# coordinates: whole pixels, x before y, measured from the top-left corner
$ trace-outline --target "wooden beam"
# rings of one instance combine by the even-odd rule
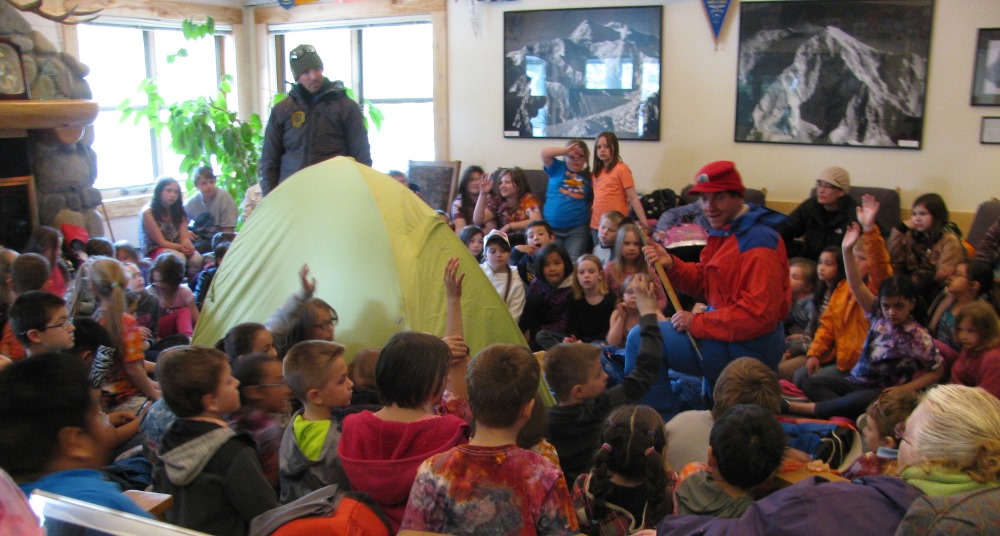
[[[442,11],[431,14],[433,33],[433,94],[435,159],[440,160],[450,160],[449,149],[450,144],[449,119],[448,56],[447,52],[448,48],[446,11]]]
[[[184,2],[137,0],[97,0],[87,4],[88,7],[103,8],[101,15],[148,19],[161,19],[173,21],[180,21],[190,18],[194,18],[195,22],[201,22],[205,16],[211,16],[216,22],[235,25],[243,23],[242,9],[191,2]]]
[[[300,5],[288,10],[275,6],[255,7],[256,24],[275,24],[317,22],[333,20],[357,19],[422,15],[446,11],[446,0],[370,0],[365,2],[345,3],[320,3]]]

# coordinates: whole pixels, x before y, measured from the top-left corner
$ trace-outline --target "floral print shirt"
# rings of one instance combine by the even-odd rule
[[[533,194],[525,193],[521,197],[517,206],[511,206],[506,199],[500,196],[493,196],[489,206],[490,210],[494,213],[498,229],[508,224],[522,221],[530,219],[532,213],[541,214],[541,205],[538,200]]]
[[[871,325],[859,360],[851,372],[853,381],[875,388],[881,389],[904,384],[912,380],[918,370],[930,371],[942,366],[943,361],[928,331],[911,317],[898,326],[893,324],[886,318],[880,316],[871,320]]]
[[[538,455],[513,445],[494,447],[461,445],[428,459],[420,466],[412,488],[401,528],[459,535],[569,535],[578,533],[578,525],[568,490],[561,471]]]

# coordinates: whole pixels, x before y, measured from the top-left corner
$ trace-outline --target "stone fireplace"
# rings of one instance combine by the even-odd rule
[[[38,223],[55,227],[68,223],[85,228],[91,236],[104,236],[104,226],[97,208],[101,203],[101,193],[93,187],[96,177],[96,156],[91,147],[94,135],[91,124],[97,113],[97,104],[88,100],[93,94],[84,78],[90,70],[74,57],[60,51],[46,38],[33,29],[17,10],[5,2],[0,1],[0,35],[19,46],[23,57],[26,78],[29,84],[31,101],[0,101],[0,179],[29,177],[34,204],[33,218]],[[10,191],[10,195],[20,195],[21,187],[0,189]],[[3,227],[14,225],[5,210]],[[24,245],[11,243],[6,245],[16,247]],[[33,200],[25,198],[23,202],[27,204]]]

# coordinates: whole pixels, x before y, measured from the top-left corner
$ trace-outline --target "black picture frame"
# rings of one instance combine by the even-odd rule
[[[971,95],[971,106],[1000,106],[1000,28],[979,28],[975,61],[975,67]]]
[[[983,117],[982,119],[980,135],[980,144],[993,144],[1000,145],[1000,117]]]
[[[736,122],[734,136],[735,142],[800,144],[876,148],[921,149],[934,0],[852,0],[776,1],[741,1]]]
[[[504,138],[593,138],[605,131],[613,131],[622,140],[660,140],[660,110],[663,6],[616,7],[610,8],[565,9],[504,12]]]

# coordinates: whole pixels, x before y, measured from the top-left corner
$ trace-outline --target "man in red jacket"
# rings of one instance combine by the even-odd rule
[[[650,263],[661,263],[676,290],[705,302],[693,311],[680,311],[659,324],[664,340],[666,366],[644,402],[659,407],[656,397],[671,397],[667,368],[687,374],[704,377],[712,388],[722,369],[733,359],[745,356],[757,358],[776,371],[784,348],[783,322],[790,308],[789,267],[784,242],[776,229],[788,218],[772,210],[744,203],[745,188],[733,162],[720,161],[707,164],[696,174],[694,187],[690,191],[700,196],[699,202],[711,226],[707,243],[697,263],[683,261],[667,253],[658,245],[645,246],[644,252]],[[638,330],[632,329],[626,345],[626,374],[638,349]],[[701,352],[700,358],[687,338],[688,331],[699,341]]]

